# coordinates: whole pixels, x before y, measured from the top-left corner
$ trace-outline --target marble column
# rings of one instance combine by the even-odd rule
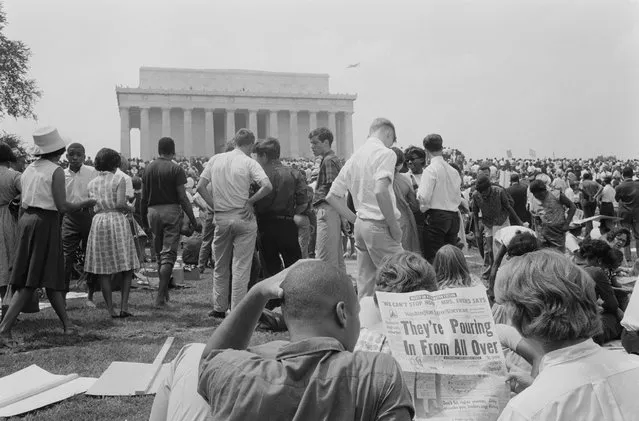
[[[345,141],[343,139],[339,139],[336,128],[336,116],[334,112],[328,112],[328,128],[333,135],[334,139],[334,144],[335,151],[338,156],[342,156],[344,148],[343,142]]]
[[[170,108],[162,108],[162,137],[171,137],[171,125],[170,112]]]
[[[226,125],[225,129],[226,135],[225,143],[230,141],[234,138],[236,130],[235,127],[235,109],[226,109]]]
[[[184,156],[188,158],[193,157],[193,148],[192,125],[192,109],[185,108],[184,110]]]
[[[279,137],[278,122],[278,110],[270,110],[269,113],[269,131],[268,136],[272,137],[277,138]]]
[[[317,128],[317,113],[312,111],[309,111],[309,131],[312,131]]]
[[[344,138],[342,142],[344,146],[342,149],[343,158],[344,157],[348,159],[353,154],[354,144],[353,136],[352,119],[352,112],[344,112]]]
[[[140,108],[140,154],[142,159],[146,160],[150,160],[155,154],[153,146],[151,143],[150,134],[150,129],[149,108]]]
[[[215,154],[214,128],[214,118],[212,109],[205,109],[205,150],[208,157],[209,157]]]
[[[298,124],[298,116],[297,111],[292,110],[290,113],[289,129],[290,143],[290,157],[293,158],[298,157],[300,153],[299,143]]]
[[[120,152],[129,159],[131,156],[130,133],[130,128],[129,107],[122,107],[118,110],[120,111],[121,127],[121,133]]]
[[[257,114],[257,110],[249,110],[248,119],[248,129],[252,131],[256,138],[258,137],[258,131]]]

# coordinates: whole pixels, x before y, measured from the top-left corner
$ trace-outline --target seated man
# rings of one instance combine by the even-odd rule
[[[390,355],[362,352],[352,353],[359,335],[360,325],[357,295],[348,276],[329,264],[319,261],[302,260],[275,276],[255,285],[212,335],[202,355],[199,378],[199,392],[209,404],[214,419],[235,420],[271,419],[298,420],[409,420],[415,415],[410,396],[397,363]],[[245,350],[267,300],[283,298],[282,311],[290,332],[291,343],[281,346],[275,358]]]

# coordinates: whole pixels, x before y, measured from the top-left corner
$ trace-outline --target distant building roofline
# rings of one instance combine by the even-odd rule
[[[321,78],[329,78],[330,74],[316,73],[305,73],[283,72],[279,72],[256,70],[230,69],[206,69],[184,68],[163,67],[145,66],[140,67],[140,71],[146,70],[172,72],[194,72],[209,73],[228,74],[226,73],[235,74],[266,75],[275,76],[299,76]]]

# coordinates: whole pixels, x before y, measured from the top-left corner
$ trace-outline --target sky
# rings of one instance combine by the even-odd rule
[[[84,143],[90,156],[102,147],[118,148],[120,128],[115,85],[137,86],[140,66],[210,69],[242,69],[330,74],[331,93],[357,93],[353,123],[355,148],[365,142],[370,122],[376,117],[387,117],[395,123],[400,146],[419,145],[428,133],[440,133],[445,145],[461,150],[468,158],[504,157],[507,149],[524,158],[532,148],[541,157],[593,157],[601,154],[629,158],[639,156],[639,0],[391,0],[224,0],[0,0],[8,16],[7,37],[25,42],[32,50],[31,73],[44,93],[36,107],[38,121],[8,118],[0,122],[0,129],[18,134],[28,143],[36,126],[53,125],[67,138]],[[361,63],[357,69],[345,69],[352,63]],[[133,153],[138,150],[133,130]]]

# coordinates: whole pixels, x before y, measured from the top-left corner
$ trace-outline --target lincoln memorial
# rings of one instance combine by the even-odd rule
[[[157,155],[157,141],[165,135],[175,139],[177,156],[210,156],[224,150],[226,144],[239,128],[250,128],[259,140],[270,136],[280,139],[282,157],[312,157],[308,136],[309,131],[318,127],[328,127],[335,135],[333,148],[339,156],[349,157],[353,152],[352,117],[355,94],[330,94],[328,74],[287,73],[243,70],[205,70],[141,67],[139,87],[116,87],[121,124],[121,153],[130,157],[131,145],[130,129],[140,129],[140,156],[147,161]]]

